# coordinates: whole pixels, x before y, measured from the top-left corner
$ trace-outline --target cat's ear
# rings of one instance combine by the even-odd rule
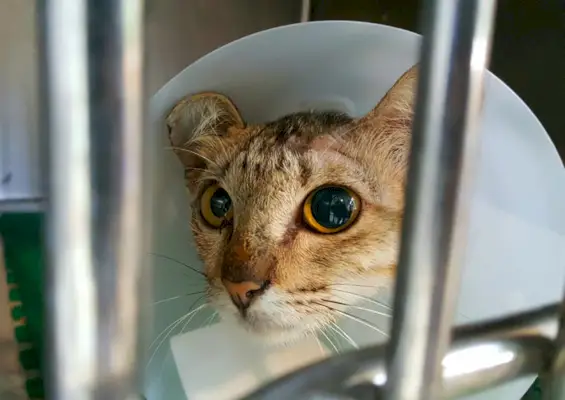
[[[395,83],[383,98],[367,115],[361,119],[365,122],[377,122],[380,124],[406,125],[411,126],[414,110],[417,76],[418,78],[418,65],[411,68],[402,75]]]
[[[356,156],[366,163],[367,168],[372,168],[382,187],[387,189],[381,193],[381,202],[390,207],[401,209],[404,196],[403,192],[411,140],[412,121],[413,121],[418,70],[415,65],[401,76],[377,105],[366,115],[358,120],[358,129],[352,131],[352,141],[353,148],[366,150],[355,152]]]
[[[198,172],[206,168],[207,153],[214,150],[209,148],[235,130],[243,129],[245,125],[241,116],[234,104],[226,96],[216,93],[209,92],[188,96],[176,104],[167,117],[166,122],[169,134],[169,140],[174,151],[186,170],[187,180],[193,181],[197,178]]]
[[[226,96],[216,93],[209,92],[188,96],[177,103],[166,118],[170,143],[184,166],[190,166],[194,163],[196,155],[190,152],[192,145],[196,145],[206,136],[227,136],[230,128],[236,128],[243,129],[245,125],[236,107]]]

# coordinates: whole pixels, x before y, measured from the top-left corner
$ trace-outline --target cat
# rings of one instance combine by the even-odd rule
[[[265,124],[247,125],[231,100],[219,93],[204,93],[188,96],[175,105],[165,120],[173,150],[184,167],[191,210],[191,226],[198,253],[204,264],[208,300],[224,319],[236,320],[250,332],[269,341],[287,343],[317,331],[345,315],[349,307],[376,293],[381,288],[391,288],[395,273],[404,203],[404,190],[411,135],[417,65],[402,75],[379,103],[366,116],[356,119],[343,113],[331,111],[298,112]]]

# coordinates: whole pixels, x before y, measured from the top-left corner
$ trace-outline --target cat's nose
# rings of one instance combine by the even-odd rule
[[[249,307],[253,299],[261,295],[265,291],[269,284],[269,281],[251,281],[233,282],[226,279],[221,279],[235,306],[242,311]]]

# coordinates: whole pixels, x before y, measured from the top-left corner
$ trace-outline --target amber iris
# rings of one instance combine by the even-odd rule
[[[218,228],[222,227],[226,220],[230,220],[233,214],[232,207],[232,202],[230,196],[223,188],[218,185],[212,185],[205,190],[201,197],[200,205],[201,215],[206,222],[213,227]]]
[[[359,213],[359,197],[349,189],[337,186],[324,186],[313,191],[307,198],[303,207],[303,218],[307,225],[316,232],[330,234],[342,231],[351,225],[355,220]]]

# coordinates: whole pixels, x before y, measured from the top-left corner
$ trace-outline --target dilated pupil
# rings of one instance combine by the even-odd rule
[[[221,218],[227,214],[231,207],[231,199],[228,194],[224,189],[220,188],[215,191],[210,200],[210,208],[212,212],[216,217]]]
[[[330,229],[339,228],[348,222],[354,212],[355,206],[355,202],[352,196],[344,188],[330,187],[318,190],[314,195],[311,202],[311,209],[312,215],[317,222],[324,227]]]

